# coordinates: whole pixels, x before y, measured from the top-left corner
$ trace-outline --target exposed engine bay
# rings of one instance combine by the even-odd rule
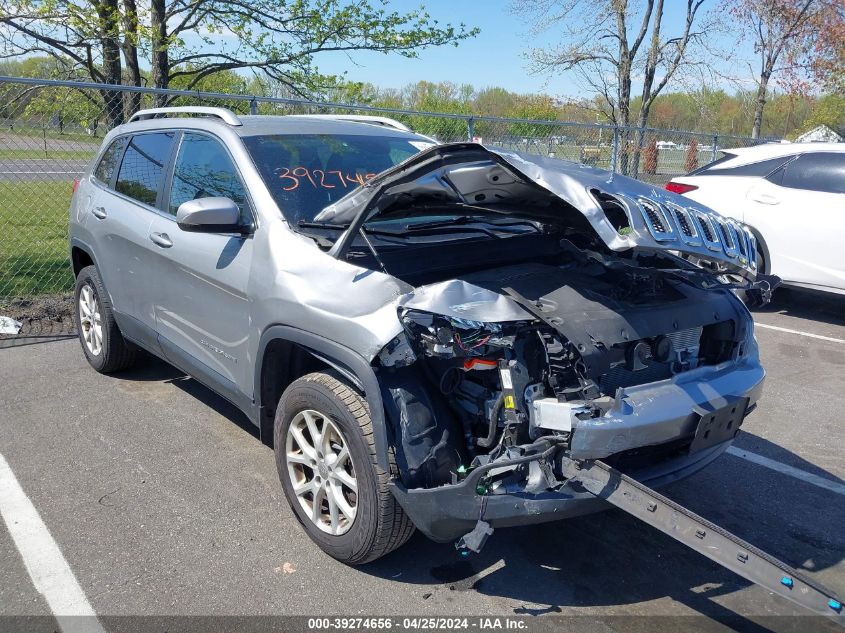
[[[734,292],[744,292],[752,302],[763,303],[777,281],[757,274],[755,239],[748,229],[701,206],[647,184],[570,163],[461,143],[433,147],[376,176],[372,181],[323,209],[306,228],[324,232],[315,237],[329,255],[392,276],[412,289],[395,301],[401,330],[373,359],[393,437],[391,443],[402,484],[407,490],[440,488],[483,471],[485,493],[533,494],[562,488],[561,470],[540,455],[651,465],[730,441],[757,399],[764,373],[758,362],[750,314]]]
[[[629,266],[619,269],[573,257],[561,266],[530,262],[465,274],[456,279],[420,289],[398,309],[404,331],[377,357],[397,430],[397,458],[407,487],[430,487],[452,482],[457,474],[494,461],[524,454],[526,446],[549,441],[574,454],[606,457],[612,450],[579,452],[572,441],[580,427],[626,407],[624,388],[667,380],[703,366],[714,366],[743,356],[751,325],[744,307],[728,289],[702,289],[656,270]],[[490,485],[525,489],[532,466],[501,473]],[[477,315],[489,310],[491,320],[477,320]],[[551,482],[537,479],[534,483],[543,487]]]

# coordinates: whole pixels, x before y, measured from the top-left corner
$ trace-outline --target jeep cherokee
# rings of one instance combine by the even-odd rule
[[[754,237],[745,227],[679,195],[595,168],[468,143],[438,144],[389,119],[371,117],[243,116],[218,108],[167,108],[142,111],[109,133],[72,199],[69,238],[76,281],[75,312],[83,352],[94,369],[107,374],[129,367],[141,348],[181,369],[243,410],[275,452],[279,476],[289,505],[310,537],[331,556],[354,565],[370,561],[402,545],[416,528],[437,541],[455,540],[482,520],[495,527],[554,520],[607,507],[563,476],[561,458],[602,459],[652,487],[699,471],[726,450],[756,402],[764,379],[750,314],[738,294],[763,299],[770,281],[756,278]]]

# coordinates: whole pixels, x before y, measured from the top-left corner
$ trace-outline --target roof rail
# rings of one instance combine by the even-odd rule
[[[397,120],[388,117],[352,114],[347,115],[341,114],[315,114],[313,115],[289,115],[299,117],[348,121],[388,127],[408,132],[412,132],[411,128]]]
[[[216,107],[194,106],[181,106],[177,107],[164,107],[140,110],[131,116],[128,122],[138,121],[157,117],[158,115],[165,116],[175,114],[196,114],[208,117],[215,117],[232,126],[241,126],[242,123],[235,113],[226,108]]]

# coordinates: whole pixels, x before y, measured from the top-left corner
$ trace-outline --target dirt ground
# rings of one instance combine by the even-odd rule
[[[51,336],[75,333],[75,327],[72,315],[72,293],[64,293],[63,294],[24,298],[0,299],[0,316],[9,317],[21,323],[22,327],[16,338],[36,336]],[[10,338],[14,335],[0,335],[0,339]]]

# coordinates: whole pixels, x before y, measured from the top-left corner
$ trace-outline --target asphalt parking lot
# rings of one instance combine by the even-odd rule
[[[221,398],[155,359],[119,377],[100,376],[87,366],[76,339],[0,349],[0,453],[43,521],[97,616],[154,615],[342,614],[347,615],[585,615],[578,628],[601,630],[643,630],[634,618],[595,620],[607,616],[698,616],[649,620],[648,630],[679,630],[681,622],[707,629],[782,630],[828,629],[821,621],[771,616],[804,616],[803,612],[617,510],[556,523],[497,531],[481,555],[462,560],[450,545],[436,545],[417,533],[405,547],[383,559],[359,568],[345,567],[320,552],[298,526],[282,495],[271,451],[259,442],[246,419]],[[824,298],[792,291],[779,294],[773,305],[756,314],[761,353],[769,375],[763,400],[746,422],[736,447],[764,458],[763,465],[729,453],[698,474],[663,490],[666,495],[845,595],[845,423],[845,298]],[[7,525],[0,522],[0,615],[50,615],[50,607],[39,593]]]

